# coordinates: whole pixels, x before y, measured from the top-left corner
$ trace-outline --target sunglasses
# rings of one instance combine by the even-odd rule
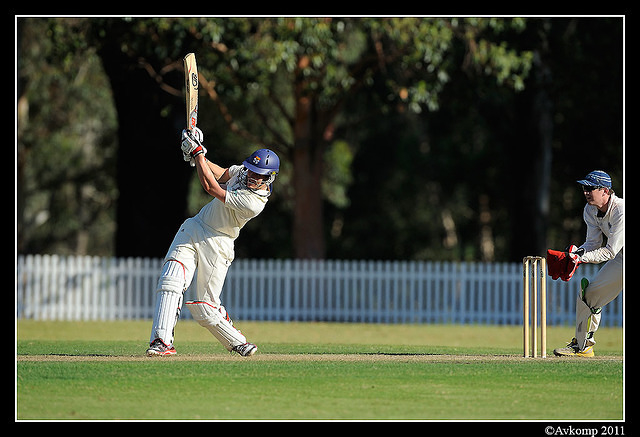
[[[582,190],[585,192],[590,192],[597,189],[601,189],[605,187],[593,186],[582,185]]]

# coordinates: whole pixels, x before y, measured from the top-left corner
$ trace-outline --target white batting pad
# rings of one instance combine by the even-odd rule
[[[182,298],[182,293],[177,293],[169,291],[158,291],[156,299],[156,305],[150,339],[150,343],[159,337],[166,345],[172,345],[174,338],[174,329],[179,316]]]
[[[191,313],[194,319],[202,326],[208,329],[220,342],[227,350],[231,351],[234,346],[245,344],[247,341],[245,336],[233,326],[232,322],[228,317],[223,307],[219,308],[207,302],[197,301],[189,301],[184,303]]]
[[[181,293],[186,289],[185,270],[183,266],[180,262],[173,260],[168,260],[163,266],[157,285],[157,291],[171,291],[175,293]]]

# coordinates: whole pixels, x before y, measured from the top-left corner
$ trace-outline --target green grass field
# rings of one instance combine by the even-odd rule
[[[151,322],[39,322],[19,320],[16,325],[16,420],[433,420],[495,420],[499,421],[542,420],[620,420],[624,419],[623,330],[603,327],[598,333],[595,358],[575,359],[553,357],[551,350],[568,342],[574,329],[549,327],[549,358],[521,359],[521,328],[484,326],[242,322],[236,324],[259,349],[257,355],[247,358],[229,354],[207,331],[191,321],[180,321],[176,329],[176,357],[150,358],[144,356]],[[597,407],[586,410],[580,406],[593,397],[597,385]]]

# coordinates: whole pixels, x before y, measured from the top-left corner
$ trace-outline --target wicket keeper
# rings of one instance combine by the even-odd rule
[[[585,277],[581,282],[581,288],[576,301],[576,323],[575,336],[566,347],[555,349],[554,354],[558,356],[570,356],[589,357],[594,356],[593,348],[596,342],[594,336],[600,323],[602,308],[617,297],[623,288],[624,205],[623,199],[616,196],[613,190],[610,176],[603,171],[596,170],[589,173],[584,179],[577,181],[581,187],[587,202],[583,212],[583,217],[587,226],[586,241],[578,248],[571,246],[568,252],[568,256],[573,264],[573,272],[580,263],[605,263],[590,283]]]

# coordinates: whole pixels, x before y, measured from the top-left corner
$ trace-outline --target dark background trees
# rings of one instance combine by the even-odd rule
[[[581,210],[585,203],[574,181],[597,167],[611,173],[617,193],[622,196],[623,146],[622,18],[435,19],[293,18],[288,19],[228,18],[132,19],[98,18],[19,18],[17,33],[17,241],[19,253],[48,252],[162,257],[180,223],[208,201],[178,149],[178,138],[184,122],[182,55],[196,51],[201,72],[200,122],[211,159],[225,165],[238,162],[263,143],[279,152],[283,165],[268,209],[244,229],[236,248],[237,256],[331,258],[488,260],[510,261],[584,238]]]

